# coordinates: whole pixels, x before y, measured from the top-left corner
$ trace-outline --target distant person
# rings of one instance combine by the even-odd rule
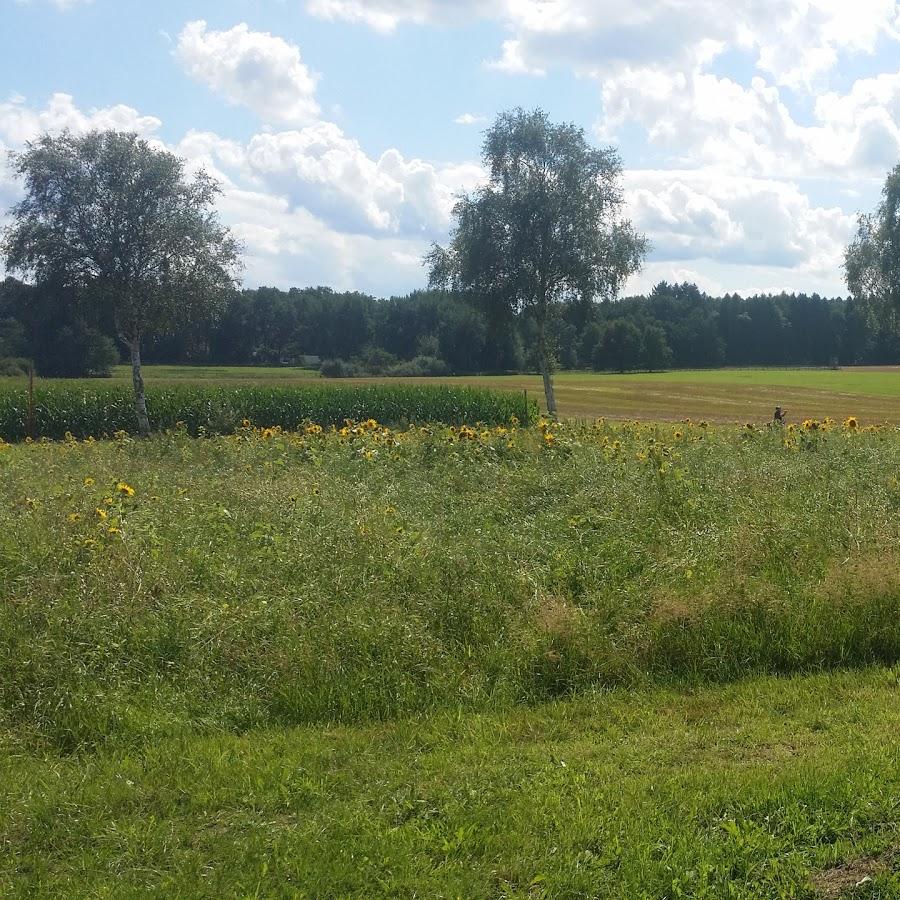
[[[780,406],[776,406],[773,417],[773,423],[779,425],[783,425],[785,421],[786,414],[786,410]]]

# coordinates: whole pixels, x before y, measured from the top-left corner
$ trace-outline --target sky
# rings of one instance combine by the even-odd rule
[[[615,146],[621,155],[628,216],[652,243],[642,271],[626,285],[626,293],[645,292],[660,280],[693,282],[713,294],[790,290],[845,295],[841,263],[859,212],[874,211],[887,172],[900,162],[900,1],[888,0],[750,0],[736,5],[711,0],[239,0],[0,0],[0,155],[20,148],[43,132],[113,127],[137,132],[216,176],[222,185],[218,212],[244,245],[245,286],[327,286],[391,297],[426,285],[422,259],[432,242],[447,242],[455,196],[476,189],[486,176],[480,154],[485,129],[503,109],[542,107],[554,121],[575,122],[597,146]],[[5,164],[0,169],[0,212],[9,208],[21,191]]]

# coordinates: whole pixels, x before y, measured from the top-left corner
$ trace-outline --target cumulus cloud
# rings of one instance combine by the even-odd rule
[[[601,77],[616,73],[624,66],[655,65],[672,72],[704,65],[728,47],[755,53],[757,67],[779,84],[807,87],[833,66],[841,53],[872,52],[880,38],[900,39],[900,18],[895,0],[859,0],[851,4],[843,0],[763,0],[750,4],[732,4],[725,15],[721,3],[711,0],[685,0],[677,5],[667,0],[651,0],[637,5],[607,0],[427,0],[308,0],[307,11],[320,17],[361,22],[382,31],[391,31],[403,22],[417,24],[471,20],[477,16],[497,20],[509,33],[496,66],[510,72],[536,72],[558,64]]]
[[[59,132],[66,129],[79,133],[95,129],[110,129],[134,131],[146,137],[151,136],[162,125],[161,120],[153,116],[143,115],[133,108],[122,104],[109,107],[95,108],[85,112],[77,108],[71,95],[64,93],[54,93],[44,109],[35,109],[27,105],[26,98],[16,95],[0,105],[0,138],[12,145],[20,145],[44,132]]]
[[[854,229],[854,218],[837,207],[826,208],[815,206],[794,182],[732,175],[712,170],[653,170],[626,172],[626,198],[635,226],[647,233],[653,244],[652,260],[656,262],[707,259],[722,264],[790,269],[820,278],[837,280],[844,249]]]
[[[645,127],[649,140],[668,148],[683,161],[772,176],[802,177],[881,174],[900,157],[900,72],[857,81],[847,94],[825,93],[815,103],[812,124],[798,124],[777,88],[757,75],[746,88],[732,80],[697,71],[670,76],[655,69],[637,69],[606,80],[602,88],[604,114],[596,127],[599,138],[612,139],[618,129],[631,122]]]
[[[433,237],[446,233],[458,184],[474,180],[471,168],[449,167],[443,171],[434,165],[419,159],[407,159],[396,149],[388,149],[377,159],[370,158],[355,140],[349,137],[334,123],[318,122],[300,130],[255,135],[248,144],[246,159],[250,171],[271,189],[289,198],[293,205],[307,208],[342,230],[364,233],[395,233]]]
[[[225,31],[208,31],[206,21],[199,20],[187,23],[179,36],[175,54],[189,75],[221,95],[231,104],[249,107],[265,121],[301,125],[314,120],[320,111],[315,96],[317,77],[303,64],[298,46],[268,33],[252,31],[243,23]]]

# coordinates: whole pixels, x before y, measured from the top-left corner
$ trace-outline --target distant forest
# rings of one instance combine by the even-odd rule
[[[143,354],[146,363],[229,365],[312,365],[334,376],[374,374],[423,375],[519,372],[537,368],[527,349],[536,346],[529,333],[534,326],[528,316],[486,312],[484,306],[447,292],[421,291],[381,300],[361,293],[340,293],[324,287],[283,290],[263,287],[234,294],[215,324],[201,325],[149,344]],[[650,294],[607,303],[560,305],[552,327],[558,368],[621,371],[730,366],[824,366],[900,363],[900,334],[871,320],[863,305],[854,300],[801,294],[709,297],[692,284],[659,283]],[[63,302],[58,293],[8,278],[0,286],[0,373],[11,373],[29,358],[43,375],[103,374],[119,358],[119,348],[104,317],[84,318],[77,303]]]

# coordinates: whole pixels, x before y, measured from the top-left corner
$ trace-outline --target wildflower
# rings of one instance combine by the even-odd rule
[[[27,509],[33,510],[37,508],[39,501],[34,498],[26,497],[24,503]]]
[[[858,422],[855,416],[850,416],[844,421],[843,426],[845,430],[852,431],[858,429]]]
[[[543,435],[543,439],[546,445],[550,446],[554,444],[556,440],[555,435],[549,431],[544,431]]]
[[[83,482],[83,483],[85,487],[89,487],[94,486],[95,482],[95,480],[94,479],[90,477],[86,477]]]
[[[112,506],[114,502],[113,498],[111,497],[104,497],[102,503],[106,506]]]
[[[674,439],[677,440],[681,440],[683,436],[683,434],[680,430],[676,430],[674,433]]]
[[[69,523],[76,523],[81,519],[81,515],[77,512],[73,512],[68,514],[66,518]]]
[[[243,428],[247,428],[251,427],[251,421],[247,418],[243,418],[241,424]]]
[[[113,433],[113,438],[118,441],[122,441],[128,437],[128,432],[123,429],[119,429]]]
[[[515,428],[520,424],[520,420],[514,414],[509,420],[511,427]]]
[[[119,493],[124,496],[132,497],[135,493],[135,489],[126,483],[121,481],[117,483],[116,488]]]
[[[113,536],[121,534],[121,530],[115,525],[108,526],[107,533],[108,535]]]
[[[108,516],[106,510],[101,507],[96,507],[95,512],[100,520],[101,521],[105,521]]]

